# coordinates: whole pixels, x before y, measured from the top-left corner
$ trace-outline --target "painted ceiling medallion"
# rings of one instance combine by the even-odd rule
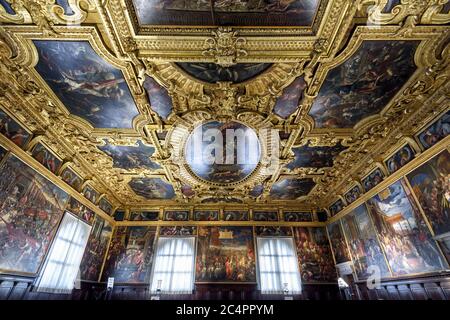
[[[195,128],[187,140],[185,147],[185,158],[186,162],[193,174],[202,179],[212,183],[225,184],[238,182],[246,178],[256,169],[261,157],[261,152],[259,140],[255,130],[241,123],[232,121],[224,123],[217,121],[212,121],[203,124]]]

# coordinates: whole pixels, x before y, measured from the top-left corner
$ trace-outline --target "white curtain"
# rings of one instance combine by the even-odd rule
[[[258,258],[258,262],[260,281],[260,288],[263,293],[273,293],[277,294],[282,293],[287,286],[288,294],[297,294],[301,293],[301,281],[297,259],[294,244],[292,238],[273,238],[257,237]]]
[[[58,293],[69,293],[73,290],[75,281],[78,273],[81,261],[90,233],[91,227],[71,214],[66,212],[64,216],[45,262],[40,276],[37,283],[37,291],[41,292]]]
[[[172,294],[192,293],[194,284],[194,277],[195,241],[195,237],[174,237],[170,238],[166,237],[161,237],[158,241],[157,251],[153,273],[151,287],[151,291],[155,292],[160,289],[161,293]]]

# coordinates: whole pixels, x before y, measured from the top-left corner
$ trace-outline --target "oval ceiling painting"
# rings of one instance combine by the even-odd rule
[[[239,182],[249,176],[256,168],[259,162],[261,155],[260,143],[257,135],[255,131],[249,127],[241,123],[231,121],[231,122],[224,123],[217,121],[212,121],[203,124],[194,129],[187,141],[185,147],[185,159],[188,166],[194,175],[208,182],[220,184],[226,184]]]

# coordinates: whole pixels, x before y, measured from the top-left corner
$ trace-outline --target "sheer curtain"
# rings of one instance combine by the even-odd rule
[[[292,238],[268,238],[258,237],[257,240],[259,273],[260,279],[260,288],[263,293],[282,293],[286,287],[289,291],[289,294],[296,294],[301,293],[301,281],[294,244]]]
[[[40,276],[37,283],[37,291],[41,292],[58,293],[70,293],[74,287],[74,283],[78,273],[81,261],[90,233],[91,227],[71,214],[66,212],[60,225],[56,236],[45,262]]]
[[[153,273],[151,287],[151,291],[156,292],[158,288],[163,293],[175,293],[179,294],[186,293],[192,293],[193,289],[194,277],[195,237],[175,237],[171,238],[165,237],[161,237],[158,241],[157,251]]]

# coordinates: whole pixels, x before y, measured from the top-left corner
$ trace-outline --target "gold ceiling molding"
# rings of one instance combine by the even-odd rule
[[[450,22],[449,15],[440,13],[446,1],[403,1],[389,12],[383,12],[387,0],[356,1],[336,0],[325,1],[316,17],[316,23],[310,28],[276,28],[230,27],[210,28],[137,26],[128,0],[68,0],[74,15],[69,15],[53,0],[40,1],[14,1],[13,8],[18,14],[12,15],[0,8],[0,72],[0,104],[37,136],[35,142],[42,141],[64,161],[64,165],[72,168],[118,208],[143,208],[163,206],[203,206],[202,201],[214,197],[227,200],[238,199],[243,203],[236,206],[286,206],[293,209],[310,209],[325,208],[356,184],[376,166],[384,170],[384,160],[406,141],[411,144],[419,152],[414,136],[438,114],[448,109],[450,60],[449,27],[441,25]],[[364,119],[352,128],[317,128],[309,112],[329,72],[352,56],[367,40],[416,40],[421,42],[415,56],[417,71],[379,114]],[[32,40],[87,40],[99,56],[122,72],[139,112],[130,129],[97,129],[85,120],[71,114],[34,68],[39,59]],[[196,178],[181,162],[186,136],[197,124],[211,119],[241,122],[253,128],[275,128],[290,134],[286,140],[280,141],[281,157],[279,167],[270,175],[262,174],[265,161],[249,177],[238,183],[223,187]],[[230,66],[240,63],[272,63],[271,67],[256,77],[241,83],[207,83],[187,74],[174,62],[203,62]],[[162,166],[160,170],[115,168],[113,159],[97,148],[107,144],[118,146],[133,146],[139,142],[156,148],[151,160]],[[339,143],[348,148],[337,156],[331,168],[300,168],[288,170],[283,166],[293,160],[292,147],[311,146],[335,146]],[[292,201],[271,200],[269,194],[272,185],[282,178],[313,178],[316,185],[309,194]],[[138,177],[162,179],[173,186],[176,196],[173,200],[150,200],[137,196],[127,183]],[[304,77],[306,89],[295,113],[285,120],[274,114],[273,108],[285,89],[299,77]],[[165,121],[153,111],[143,84],[148,75],[166,89],[174,105],[171,115]],[[264,193],[255,199],[248,194],[257,184],[264,187]],[[185,196],[181,190],[184,185],[190,185],[197,194],[192,198]],[[357,26],[360,17],[367,18],[371,26]],[[168,132],[164,140],[158,136],[163,132]],[[211,206],[226,206],[222,203]]]

